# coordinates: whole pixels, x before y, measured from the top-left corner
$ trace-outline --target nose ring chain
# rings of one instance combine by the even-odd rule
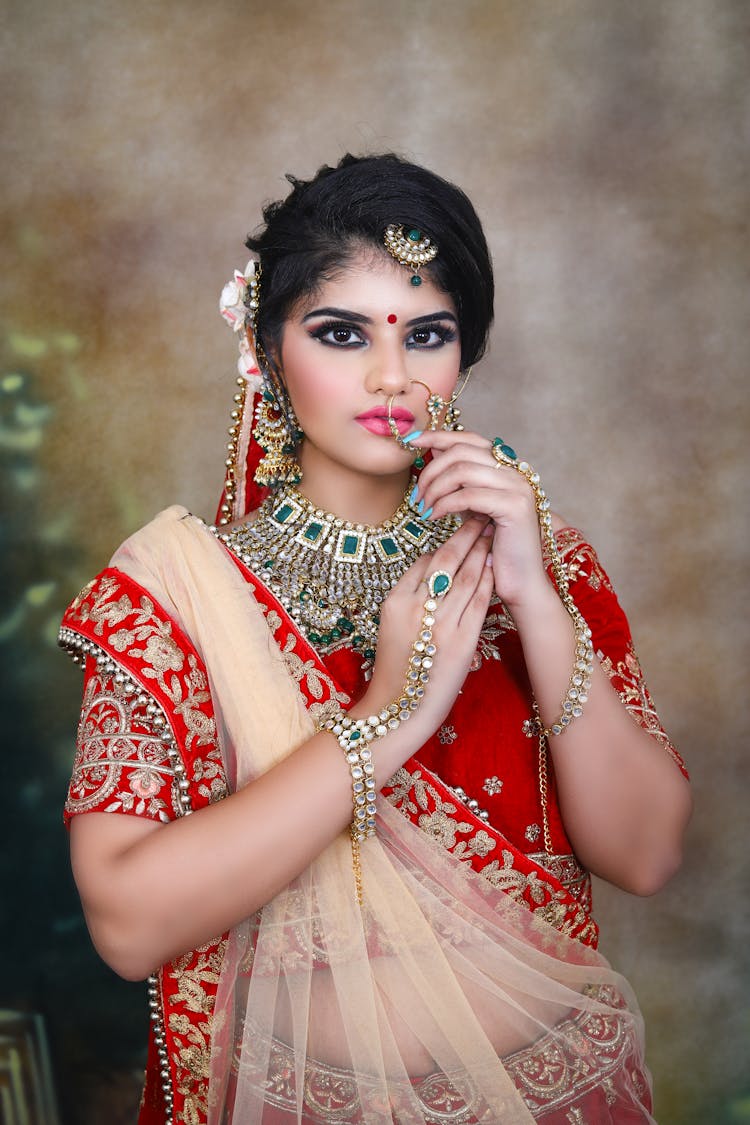
[[[430,421],[427,428],[431,431],[437,430],[440,424],[440,418],[444,411],[442,428],[447,431],[459,431],[464,428],[458,421],[461,411],[454,405],[465,389],[471,374],[472,368],[468,367],[460,387],[452,394],[448,400],[443,399],[439,393],[435,392],[422,380],[411,380],[412,384],[417,384],[423,387],[427,393],[426,406]],[[391,434],[400,447],[411,452],[416,450],[418,459],[422,457],[424,452],[405,440],[400,433],[396,422],[392,415],[392,409],[395,395],[391,394],[387,399],[388,423]]]

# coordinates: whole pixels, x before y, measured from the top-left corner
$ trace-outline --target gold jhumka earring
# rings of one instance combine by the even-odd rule
[[[254,481],[262,486],[275,487],[281,484],[296,484],[301,480],[302,472],[296,460],[297,445],[303,434],[288,398],[279,385],[274,382],[270,376],[264,375],[262,393],[256,409],[253,436],[265,453],[258,464],[254,474]]]

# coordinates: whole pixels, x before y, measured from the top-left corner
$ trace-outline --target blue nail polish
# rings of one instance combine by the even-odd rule
[[[417,509],[420,515],[422,515],[424,511],[425,504],[424,499],[421,499],[417,505]]]
[[[432,514],[433,510],[433,506],[428,509],[422,514],[422,518],[426,520],[430,518]]]
[[[409,443],[418,438],[422,435],[423,431],[414,431],[402,438],[402,442]]]
[[[418,492],[418,483],[415,483],[409,497],[409,503],[413,505],[416,499]]]

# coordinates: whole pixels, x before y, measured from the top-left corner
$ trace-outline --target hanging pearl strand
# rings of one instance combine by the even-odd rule
[[[226,470],[224,484],[224,499],[221,505],[220,512],[219,524],[223,526],[231,522],[236,497],[237,479],[237,468],[239,441],[247,396],[247,381],[239,376],[236,381],[239,389],[233,399],[235,406],[231,413],[231,424],[228,431],[227,456],[225,463]]]
[[[538,738],[538,778],[545,852],[549,855],[554,854],[548,815],[548,775],[547,750],[549,737],[559,735],[577,718],[582,715],[584,706],[587,701],[594,660],[592,633],[570,594],[568,577],[565,566],[555,541],[550,501],[541,485],[539,474],[525,461],[519,459],[514,449],[498,437],[492,441],[492,454],[499,468],[506,466],[512,468],[525,478],[533,491],[539,524],[558,594],[573,623],[575,642],[573,669],[558,718],[546,727],[542,721],[536,701],[533,706],[533,717],[524,724],[525,735]]]

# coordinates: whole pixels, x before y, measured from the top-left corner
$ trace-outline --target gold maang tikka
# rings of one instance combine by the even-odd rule
[[[438,255],[438,247],[418,229],[412,228],[405,233],[402,225],[389,224],[384,233],[384,244],[386,249],[395,260],[404,265],[413,272],[409,282],[414,286],[422,285],[422,279],[419,275],[419,271],[422,266],[432,261]]]

